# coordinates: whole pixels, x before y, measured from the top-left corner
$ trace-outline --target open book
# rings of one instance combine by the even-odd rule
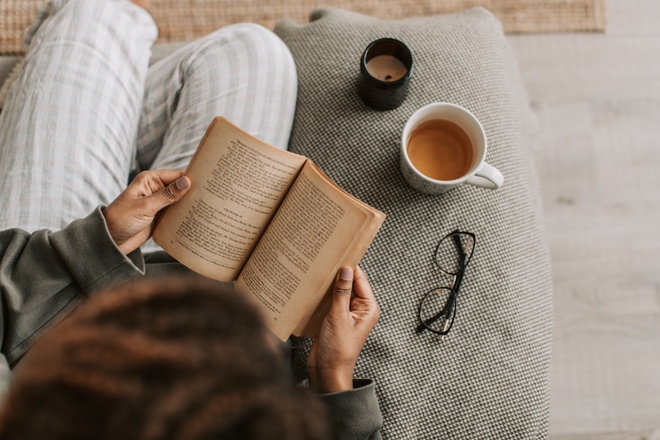
[[[216,117],[210,125],[186,171],[192,183],[189,193],[180,201],[168,208],[158,221],[153,237],[160,246],[180,262],[200,274],[219,281],[235,282],[238,289],[254,296],[255,302],[264,314],[267,327],[283,341],[291,335],[316,336],[332,301],[331,290],[336,273],[343,264],[355,268],[366,252],[384,220],[384,214],[351,196],[340,188],[307,158],[274,147],[257,139],[221,117]]]

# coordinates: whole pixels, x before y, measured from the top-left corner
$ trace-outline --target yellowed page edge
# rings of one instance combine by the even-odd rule
[[[335,278],[340,267],[345,266],[351,267],[355,270],[364,256],[380,228],[384,220],[384,216],[374,216],[370,224],[366,224],[361,233],[357,234],[354,241],[353,252],[346,256],[344,260],[336,264],[325,283],[325,293],[315,309],[309,311],[302,319],[292,334],[297,336],[316,337],[319,332],[324,319],[330,309],[332,302],[332,290]]]
[[[385,215],[350,196],[328,179],[314,164],[307,162],[270,225],[262,240],[255,249],[250,260],[237,280],[237,288],[251,291],[266,318],[266,326],[282,340],[286,340],[299,326],[301,320],[306,320],[314,311],[334,279],[334,275],[341,264],[349,260],[359,243],[366,229],[372,228],[375,219],[380,226]],[[306,215],[305,220],[295,216],[303,211]],[[311,251],[310,243],[314,244],[317,253]],[[276,279],[283,276],[285,280]]]

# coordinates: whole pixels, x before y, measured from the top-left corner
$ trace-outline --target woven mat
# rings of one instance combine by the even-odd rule
[[[505,31],[511,33],[585,31],[604,31],[606,24],[606,0],[386,0],[153,0],[151,11],[160,29],[160,42],[187,41],[206,34],[224,25],[244,21],[257,22],[271,29],[277,20],[288,17],[306,24],[309,13],[319,5],[334,6],[386,19],[433,15],[459,11],[476,6],[484,6],[492,12],[502,21]],[[31,22],[45,0],[0,0],[0,54],[22,53],[21,39],[23,31]]]

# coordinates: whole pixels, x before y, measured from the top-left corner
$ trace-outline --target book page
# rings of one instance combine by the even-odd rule
[[[354,267],[364,254],[384,218],[383,214],[347,194],[333,183],[312,162],[307,162],[237,280],[237,288],[251,292],[266,318],[266,324],[281,340],[286,340],[296,328],[302,327],[314,312],[331,285],[340,266],[345,263]],[[365,232],[373,230],[373,234],[365,238]]]
[[[251,136],[222,117],[217,117],[210,125],[186,171],[192,183],[189,193],[180,201],[168,208],[159,221],[153,235],[155,241],[173,257],[196,272],[213,279],[227,282],[234,281],[242,268],[307,158],[275,148]]]

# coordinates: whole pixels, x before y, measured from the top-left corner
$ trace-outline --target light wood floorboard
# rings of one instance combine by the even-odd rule
[[[550,431],[553,440],[660,440],[660,0],[609,0],[609,30],[604,34],[563,34],[510,36],[509,40],[517,56],[522,76],[543,129],[543,152],[540,165],[545,220],[553,267],[555,312]]]

